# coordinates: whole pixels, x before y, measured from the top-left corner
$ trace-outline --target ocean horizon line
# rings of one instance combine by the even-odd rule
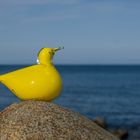
[[[140,66],[140,64],[82,64],[78,63],[80,64],[53,64],[56,66]],[[20,64],[16,63],[18,64],[0,64],[0,66],[18,66],[16,65],[21,66],[26,66],[37,65],[35,64]]]

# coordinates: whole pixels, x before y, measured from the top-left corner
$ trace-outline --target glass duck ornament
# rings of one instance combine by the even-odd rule
[[[59,96],[60,93],[62,88],[62,81],[61,77],[56,69],[53,64],[52,61],[54,55],[57,51],[63,49],[59,47],[60,48],[42,48],[39,53],[38,56],[38,64],[30,66],[11,72],[4,74],[0,76],[0,82],[10,89],[11,92],[16,95],[19,99],[24,100],[34,100],[51,101]]]

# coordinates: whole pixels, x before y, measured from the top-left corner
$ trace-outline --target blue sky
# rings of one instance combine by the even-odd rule
[[[62,45],[66,48],[62,51],[57,53],[54,58],[54,62],[57,64],[140,64],[140,0],[23,0],[25,1],[17,0],[0,0],[0,64],[24,64],[26,63],[31,64],[36,62],[37,54],[39,50],[43,47],[56,47]]]

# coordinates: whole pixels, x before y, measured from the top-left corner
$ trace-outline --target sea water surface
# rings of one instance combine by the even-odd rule
[[[69,108],[82,114],[92,119],[98,116],[104,117],[108,123],[109,127],[116,128],[123,128],[127,129],[130,133],[129,139],[136,140],[140,139],[140,65],[60,65],[56,66],[62,77],[63,81],[63,89],[60,97],[54,101],[56,103],[65,107]],[[4,85],[0,84],[0,110],[4,109],[8,105],[19,101]],[[6,73],[26,66],[21,65],[0,65],[0,74]]]

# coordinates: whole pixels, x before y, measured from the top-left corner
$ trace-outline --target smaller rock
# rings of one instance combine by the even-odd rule
[[[116,130],[110,131],[113,135],[114,133],[114,135],[122,140],[128,138],[128,131],[124,129],[118,129]]]
[[[112,130],[108,128],[107,123],[103,117],[97,117],[92,121],[95,123],[99,126],[107,130],[113,134],[115,136],[122,140],[128,138],[128,131],[124,129],[118,128],[120,129],[114,130]]]
[[[96,124],[105,129],[107,129],[107,124],[104,118],[100,117],[96,117],[94,121]]]

